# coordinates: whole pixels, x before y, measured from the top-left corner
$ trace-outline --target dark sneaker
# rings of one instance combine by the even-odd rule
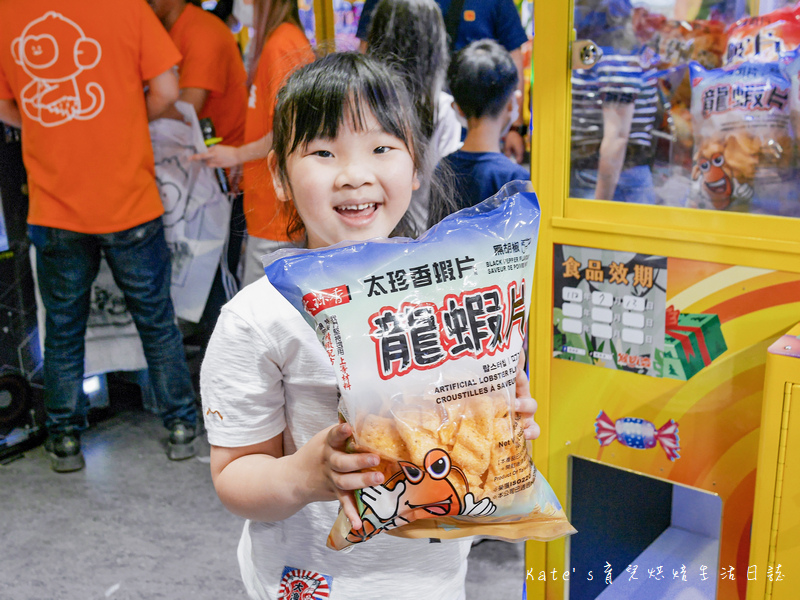
[[[190,458],[196,455],[195,440],[196,435],[195,428],[182,422],[176,422],[170,429],[167,451],[167,455],[170,460],[182,460]]]
[[[71,434],[56,434],[48,437],[45,443],[45,449],[49,456],[52,469],[57,472],[69,472],[81,470],[85,467],[85,462],[81,447],[79,438]]]

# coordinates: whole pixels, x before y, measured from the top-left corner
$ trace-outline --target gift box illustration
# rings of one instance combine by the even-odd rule
[[[662,377],[687,381],[728,349],[722,333],[718,315],[701,313],[682,313],[670,305],[666,312],[664,351],[655,350],[655,370]]]

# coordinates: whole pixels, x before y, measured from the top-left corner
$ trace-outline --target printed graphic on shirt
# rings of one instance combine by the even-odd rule
[[[205,413],[208,417],[209,416],[213,414],[215,415],[222,421],[224,418],[220,411],[216,410],[211,410],[213,409],[208,408]]]
[[[333,577],[313,571],[286,566],[284,570],[278,592],[278,600],[321,600],[329,598]]]
[[[90,120],[102,111],[105,98],[103,89],[98,83],[78,78],[83,72],[93,68],[100,62],[102,52],[99,43],[86,35],[76,23],[56,12],[50,11],[28,24],[20,36],[12,41],[12,54],[16,63],[20,65],[31,80],[21,91],[21,107],[27,116],[46,127],[54,127],[74,120]]]
[[[248,107],[252,109],[256,108],[256,93],[257,88],[255,84],[251,84],[248,101]]]

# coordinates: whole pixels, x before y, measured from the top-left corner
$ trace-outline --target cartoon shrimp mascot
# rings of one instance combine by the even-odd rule
[[[57,126],[70,121],[92,119],[102,110],[104,103],[104,90],[95,82],[88,82],[82,94],[78,81],[78,76],[97,65],[101,57],[101,47],[97,41],[86,36],[77,24],[56,12],[51,11],[27,25],[20,36],[12,41],[12,52],[14,59],[32,79],[21,91],[21,107],[27,116],[46,127]]]
[[[363,524],[361,529],[352,531],[347,536],[348,541],[355,543],[367,540],[383,530],[390,530],[418,519],[451,516],[490,516],[497,508],[488,497],[476,503],[473,493],[467,492],[461,500],[456,490],[447,478],[455,470],[467,486],[466,478],[459,468],[453,465],[447,451],[435,447],[425,455],[423,468],[403,460],[398,463],[401,469],[382,485],[361,489],[360,498],[365,507],[361,515]],[[377,527],[367,516],[368,509],[381,523]],[[388,487],[399,478],[393,488]]]
[[[752,136],[740,135],[730,135],[723,140],[710,140],[703,143],[695,154],[692,175],[699,196],[708,200],[715,209],[722,210],[745,204],[753,198],[754,191],[751,185],[758,164],[761,143],[759,139]]]

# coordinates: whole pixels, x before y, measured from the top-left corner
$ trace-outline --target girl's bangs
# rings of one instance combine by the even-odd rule
[[[305,94],[299,94],[291,107],[290,121],[293,133],[290,153],[318,138],[333,139],[337,137],[341,125],[347,120],[355,131],[363,133],[370,112],[374,116],[383,130],[403,141],[413,154],[411,141],[412,137],[410,116],[407,111],[408,102],[398,96],[398,89],[367,64],[349,64],[350,69],[327,70],[318,72]]]

